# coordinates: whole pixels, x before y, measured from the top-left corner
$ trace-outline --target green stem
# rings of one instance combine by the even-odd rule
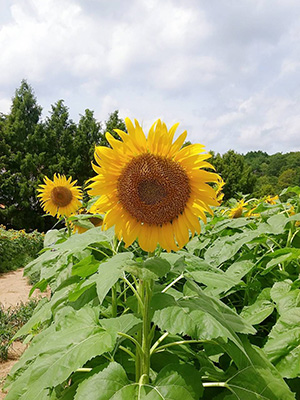
[[[141,313],[143,312],[144,305],[140,294],[139,291],[137,291],[131,283],[126,277],[124,273],[123,279],[131,289],[135,295],[138,301],[138,303]]]
[[[136,356],[128,349],[121,345],[120,344],[119,349],[122,350],[128,354],[135,360],[136,358]]]
[[[184,275],[182,272],[178,277],[167,286],[162,290],[162,293],[164,293],[176,283],[184,277]]]
[[[141,372],[141,376],[143,376],[143,383],[145,384],[149,383],[150,367],[150,352],[151,342],[150,333],[151,329],[150,308],[150,303],[152,295],[152,281],[145,281],[144,302],[143,324],[142,331],[142,349]]]
[[[227,383],[225,382],[207,382],[205,383],[206,382],[202,383],[203,387],[227,387]]]
[[[67,217],[65,217],[65,222],[67,229],[67,236],[70,237],[72,232],[70,223]]]
[[[112,286],[112,318],[116,318],[117,316],[117,293],[116,284]]]
[[[130,340],[135,344],[137,349],[140,351],[142,350],[140,343],[134,338],[131,336],[122,332],[118,332],[118,336],[119,335]]]
[[[152,353],[159,352],[167,348],[177,345],[183,345],[195,343],[208,342],[207,340],[181,340],[183,341],[178,341],[166,344],[158,347],[153,350]]]
[[[136,382],[139,382],[142,374],[141,374],[142,352],[142,346],[141,348],[142,340],[142,330],[137,331],[137,341],[139,345],[140,346],[136,346],[136,357],[135,368]],[[142,316],[143,318],[144,312],[144,304],[142,298],[143,300],[144,290],[144,285],[142,280],[141,279],[138,285],[136,281],[136,296],[138,300],[138,314]]]
[[[91,246],[86,246],[86,248],[94,251],[98,252],[103,255],[107,258],[108,256],[107,254],[99,249],[95,248]]]
[[[169,334],[169,332],[165,332],[154,344],[151,348],[150,351],[150,355],[152,354],[159,345]]]
[[[79,368],[74,372],[88,372],[92,371],[92,368]]]

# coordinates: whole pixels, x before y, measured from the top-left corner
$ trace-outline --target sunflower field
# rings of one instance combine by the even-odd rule
[[[38,257],[26,266],[25,275],[41,277],[32,290],[51,288],[51,299],[43,298],[30,320],[15,334],[14,339],[24,336],[30,345],[7,378],[6,387],[9,391],[6,400],[127,400],[138,399],[145,400],[251,399],[286,400],[300,398],[300,352],[300,187],[285,189],[279,197],[268,197],[260,200],[246,198],[223,205],[221,189],[224,184],[216,172],[209,172],[208,158],[200,145],[182,146],[185,136],[173,142],[174,127],[167,131],[164,124],[157,123],[145,138],[139,125],[134,126],[127,120],[128,134],[119,132],[122,142],[109,137],[111,149],[96,149],[95,177],[89,184],[90,201],[83,212],[68,215],[58,208],[66,207],[70,210],[82,196],[72,180],[46,180],[40,191],[43,207],[65,219],[66,228],[49,230],[45,236],[44,248]]]

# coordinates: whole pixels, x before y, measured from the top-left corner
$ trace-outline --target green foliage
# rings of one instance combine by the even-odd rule
[[[42,249],[43,245],[43,235],[36,231],[27,234],[24,230],[18,231],[10,229],[11,230],[6,230],[4,226],[0,226],[0,273],[11,270],[15,270],[25,265],[37,256],[38,252]]]
[[[255,177],[252,170],[245,161],[243,156],[237,153],[232,150],[230,150],[222,155],[218,154],[213,156],[210,161],[219,173],[226,184],[223,190],[225,196],[224,197],[225,200],[236,196],[236,194],[240,192],[245,194],[252,193],[254,187],[255,181]]]
[[[280,153],[276,153],[272,155],[259,151],[254,151],[248,153],[244,156],[246,163],[250,165],[257,179],[253,192],[254,197],[261,197],[267,195],[279,194],[283,188],[293,185],[300,185],[299,175],[300,177],[300,152],[292,152],[284,154]]]
[[[0,345],[0,362],[7,359],[10,342],[13,337],[16,333],[31,317],[38,303],[38,300],[33,299],[25,304],[21,303],[21,304],[14,308],[10,308],[6,310],[0,305],[0,336],[1,340]]]
[[[115,110],[114,112],[110,114],[108,119],[105,123],[104,133],[109,132],[114,138],[119,139],[121,138],[118,135],[114,130],[114,129],[118,129],[127,132],[126,126],[123,120],[119,118],[119,114],[118,116],[119,111]],[[100,145],[109,146],[109,145],[105,137],[103,137],[103,139]]]
[[[46,299],[13,339],[26,335],[30,346],[11,372],[6,384],[9,389],[7,400],[47,399],[56,400],[104,399],[169,399],[239,399],[284,400],[294,399],[294,380],[300,377],[299,360],[300,265],[299,261],[300,251],[300,188],[295,187],[285,191],[288,202],[277,200],[276,204],[256,203],[255,217],[228,218],[226,207],[221,208],[202,230],[201,235],[192,239],[183,250],[169,254],[157,249],[155,254],[147,255],[135,243],[127,250],[122,243],[117,243],[112,229],[104,232],[99,228],[91,228],[81,235],[77,234],[67,237],[63,230],[49,231],[45,238],[45,251],[25,268],[28,276],[39,272],[41,279],[35,286],[44,291],[49,284],[53,293],[50,300]],[[147,362],[150,369],[147,376]]]

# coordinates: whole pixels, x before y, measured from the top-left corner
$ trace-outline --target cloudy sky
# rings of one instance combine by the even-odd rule
[[[179,131],[187,129],[189,141],[205,144],[206,148],[223,153],[230,149],[244,153],[251,150],[264,150],[270,154],[277,152],[300,151],[300,0],[46,0],[0,0],[0,112],[9,112],[12,96],[24,77],[34,89],[38,102],[43,108],[43,117],[47,116],[51,107],[57,100],[64,99],[73,120],[77,121],[86,108],[94,110],[96,119],[103,121],[117,108],[121,117],[137,118],[147,131],[156,118],[162,118],[169,126],[180,121]]]

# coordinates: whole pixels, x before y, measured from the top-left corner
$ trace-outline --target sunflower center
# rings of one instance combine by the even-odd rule
[[[167,193],[164,187],[158,182],[154,180],[150,181],[141,181],[138,186],[138,193],[141,201],[148,205],[154,204],[162,200],[166,197]]]
[[[63,186],[57,186],[53,188],[51,192],[51,199],[54,204],[58,207],[64,207],[70,204],[72,200],[73,196],[71,190]]]
[[[188,177],[185,171],[180,164],[167,158],[151,154],[143,154],[132,159],[124,168],[118,180],[118,196],[120,201],[123,206],[129,213],[133,217],[138,221],[152,225],[160,225],[171,221],[184,211],[187,202],[190,195],[191,190]]]

